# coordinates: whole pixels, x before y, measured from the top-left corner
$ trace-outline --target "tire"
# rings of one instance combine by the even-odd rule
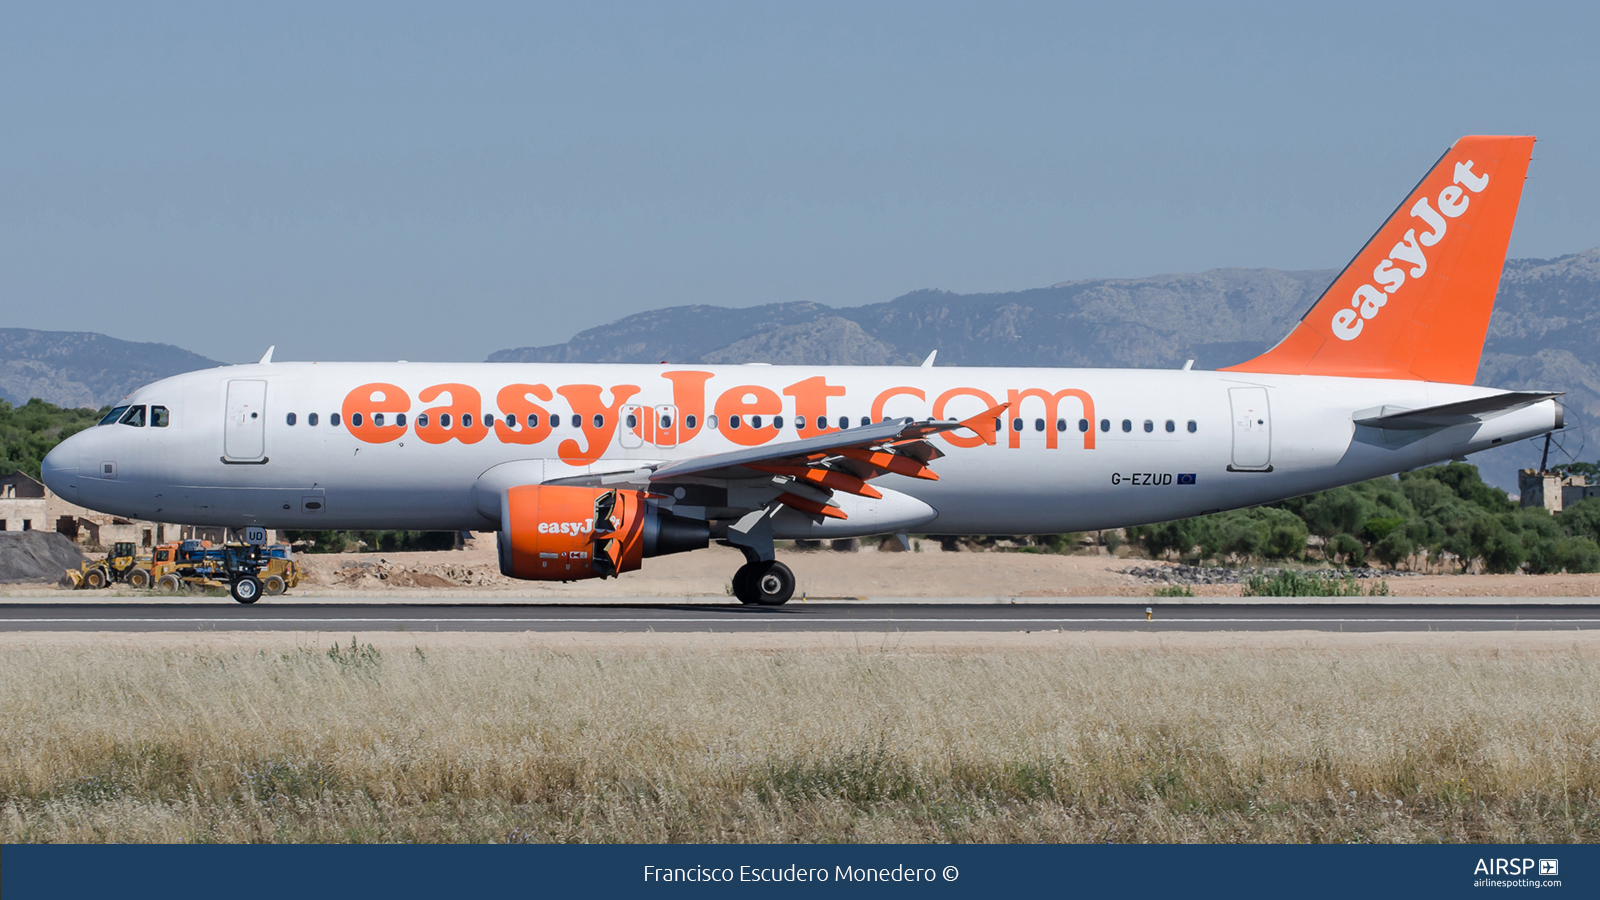
[[[168,574],[161,577],[156,584],[156,591],[163,594],[175,594],[182,588],[183,584],[180,578],[173,574]]]
[[[146,589],[150,587],[152,582],[151,574],[148,570],[141,568],[135,568],[129,572],[126,578],[126,583],[131,587],[137,589]]]
[[[260,597],[262,590],[262,582],[253,576],[242,576],[232,582],[230,592],[235,600],[242,604],[252,604]]]
[[[735,596],[743,603],[756,605],[775,606],[784,604],[791,598],[795,588],[795,578],[788,566],[775,560],[744,565],[736,573],[734,579]]]
[[[110,582],[106,570],[99,568],[91,568],[83,575],[83,586],[88,589],[98,589],[103,588]]]
[[[287,587],[285,581],[281,576],[276,575],[272,575],[263,580],[263,589],[266,595],[271,596],[275,596],[283,594]]]

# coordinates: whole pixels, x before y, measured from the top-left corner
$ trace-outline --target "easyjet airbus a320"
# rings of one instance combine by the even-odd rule
[[[93,427],[62,442],[42,464],[45,483],[70,501],[113,514],[192,524],[304,529],[496,530],[503,574],[538,581],[610,577],[638,569],[645,558],[725,543],[744,551],[733,589],[744,603],[783,604],[795,590],[794,576],[774,555],[774,541],[905,533],[1053,533],[1127,526],[1264,503],[1447,460],[1564,427],[1554,392],[1505,391],[1473,385],[1534,138],[1474,135],[1455,142],[1281,343],[1253,360],[1219,371],[998,368],[351,363],[271,363],[227,367],[171,377],[137,390]],[[253,601],[260,585],[236,580],[234,597]]]

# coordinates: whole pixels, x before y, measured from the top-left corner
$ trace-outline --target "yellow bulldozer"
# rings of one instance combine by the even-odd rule
[[[77,570],[66,570],[63,583],[74,588],[99,589],[115,583],[124,583],[131,587],[142,589],[150,587],[153,583],[149,557],[138,557],[134,542],[114,542],[105,558],[100,560],[85,560]]]

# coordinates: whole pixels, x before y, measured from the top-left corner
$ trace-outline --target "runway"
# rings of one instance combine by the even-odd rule
[[[64,603],[0,605],[0,632],[344,632],[348,631],[433,632],[892,632],[903,631],[1012,632],[1072,631],[1261,632],[1300,630],[1334,632],[1455,631],[1567,631],[1600,629],[1600,605],[1484,604],[1481,599],[1471,604],[1363,605],[1333,604],[1154,604],[1148,621],[1143,606],[1058,603],[1020,605],[881,603],[796,603],[772,608],[735,605],[614,604],[528,605],[511,604],[325,603],[243,606],[233,603]]]

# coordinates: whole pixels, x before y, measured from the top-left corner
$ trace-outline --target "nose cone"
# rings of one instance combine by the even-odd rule
[[[49,452],[41,464],[41,478],[50,490],[60,497],[73,504],[79,504],[78,473],[79,467],[78,458],[81,442],[74,436],[62,442]]]

